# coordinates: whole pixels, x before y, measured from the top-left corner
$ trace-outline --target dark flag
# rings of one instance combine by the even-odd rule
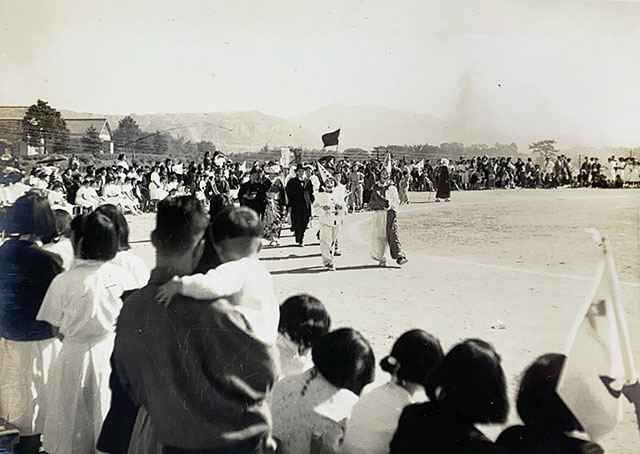
[[[339,141],[340,129],[336,129],[338,130],[322,135],[323,147],[338,145]]]
[[[335,164],[335,160],[334,156],[328,155],[319,159],[318,161],[323,167],[331,169],[334,169]]]

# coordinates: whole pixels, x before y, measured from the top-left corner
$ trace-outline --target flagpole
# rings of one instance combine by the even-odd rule
[[[606,266],[609,267],[610,273],[612,277],[611,288],[614,311],[616,315],[615,319],[621,341],[622,350],[622,359],[625,364],[626,376],[626,384],[631,384],[637,382],[637,375],[631,349],[628,327],[626,321],[626,317],[619,296],[618,281],[611,249],[608,241],[602,236],[601,243],[606,262]]]

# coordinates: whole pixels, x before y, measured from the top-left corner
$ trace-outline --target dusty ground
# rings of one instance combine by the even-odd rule
[[[320,298],[331,313],[334,327],[351,326],[361,331],[371,342],[378,358],[387,354],[394,340],[407,329],[419,327],[437,335],[446,349],[464,338],[477,337],[491,342],[502,356],[511,396],[515,396],[521,371],[541,353],[564,351],[569,330],[590,288],[600,252],[583,229],[597,227],[612,243],[636,361],[640,364],[640,190],[559,189],[555,190],[481,191],[454,193],[452,203],[428,203],[426,194],[411,194],[413,203],[400,209],[399,220],[402,243],[410,262],[403,267],[378,268],[368,255],[369,213],[348,216],[340,241],[343,256],[336,259],[337,272],[326,272],[322,266],[314,229],[309,231],[307,239],[311,244],[303,248],[296,247],[288,231],[281,247],[264,249],[262,258],[274,276],[277,294],[281,300],[296,292],[308,292]],[[640,453],[640,439],[630,404],[625,401],[625,420],[601,444],[611,453]],[[154,216],[146,215],[132,220],[133,249],[153,266],[153,252],[148,240]],[[495,437],[502,427],[488,427],[485,432]],[[510,424],[519,420],[513,407],[510,413]],[[499,321],[505,329],[492,329]],[[385,380],[381,372],[376,380]]]

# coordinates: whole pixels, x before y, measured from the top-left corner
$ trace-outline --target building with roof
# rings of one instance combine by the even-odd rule
[[[0,106],[0,154],[8,153],[14,156],[20,156],[40,154],[44,152],[44,147],[34,147],[27,144],[23,138],[22,121],[28,109],[28,106]]]
[[[72,143],[81,143],[81,139],[86,135],[87,131],[92,127],[97,131],[101,144],[101,152],[113,154],[114,152],[114,145],[112,132],[108,122],[105,118],[64,118],[66,125],[70,132],[70,139]]]
[[[30,146],[23,139],[22,121],[29,107],[30,106],[0,106],[0,155],[7,152],[15,156],[19,156],[43,154],[45,151],[43,146],[39,147]],[[97,131],[101,144],[101,152],[114,154],[114,146],[112,132],[108,122],[105,118],[63,118],[70,133],[70,145],[72,150],[82,151],[82,138],[86,135],[88,128],[93,127]]]

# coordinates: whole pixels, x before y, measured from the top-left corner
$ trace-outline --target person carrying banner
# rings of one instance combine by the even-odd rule
[[[319,230],[320,248],[324,266],[330,271],[335,271],[333,259],[339,232],[344,220],[344,216],[346,212],[346,206],[343,192],[334,190],[336,184],[335,177],[328,172],[321,164],[317,164],[323,180],[324,192],[319,192],[314,202],[314,211],[319,215]]]
[[[397,217],[397,210],[400,204],[398,192],[390,178],[391,162],[390,155],[387,155],[377,181],[373,188],[371,197],[369,207],[373,212],[372,227],[372,233],[370,253],[371,257],[382,267],[386,266],[385,252],[388,244],[391,256],[399,265],[407,264],[408,260],[402,250],[398,232]]]

